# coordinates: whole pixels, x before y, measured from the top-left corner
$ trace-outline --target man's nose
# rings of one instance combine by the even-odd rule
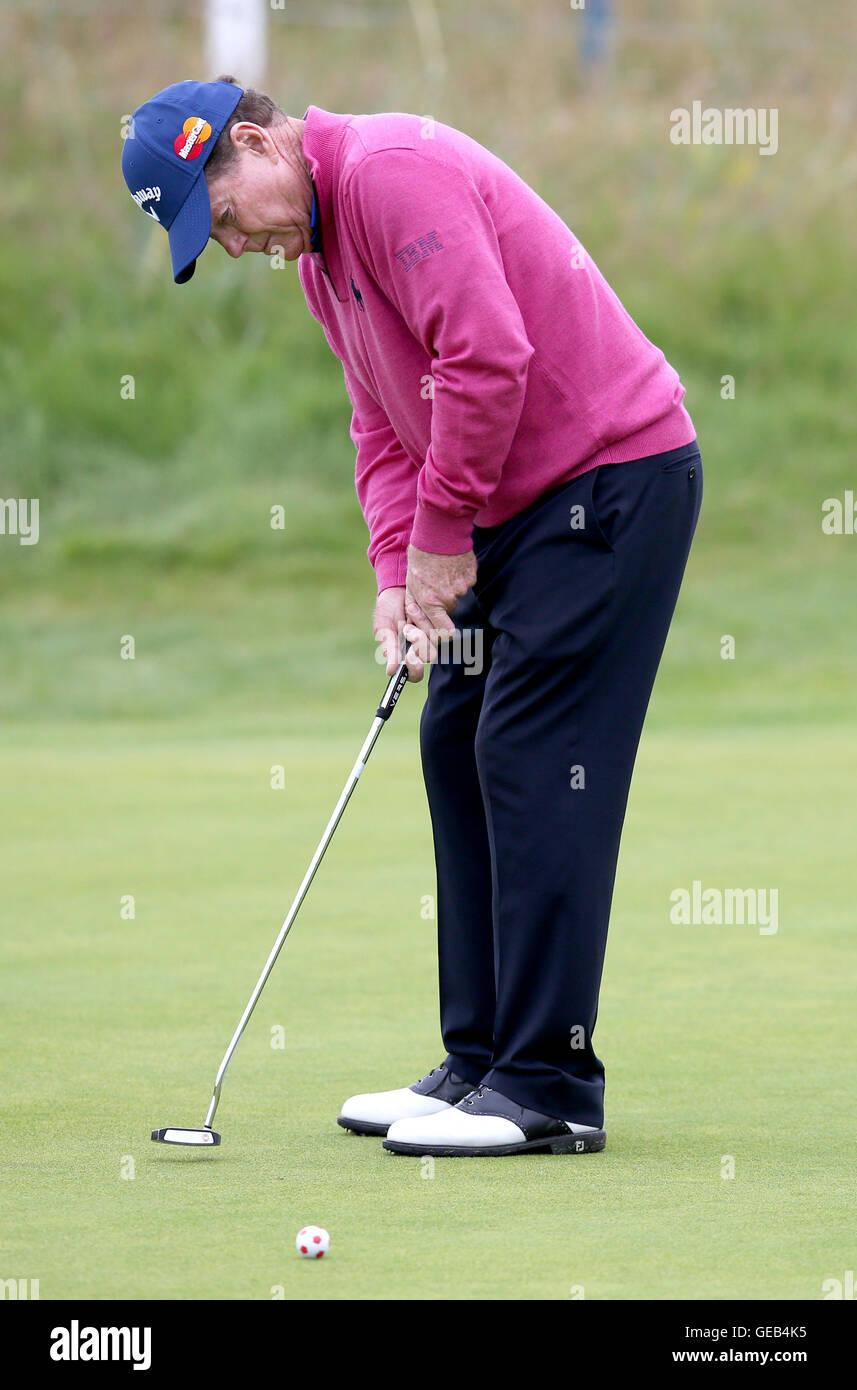
[[[212,231],[212,238],[218,242],[227,252],[231,256],[236,258],[241,256],[245,250],[248,238],[246,234],[241,233],[234,229],[219,228]]]
[[[233,229],[229,229],[224,240],[224,246],[230,256],[237,258],[241,256],[245,249],[248,238],[246,234],[243,234]]]

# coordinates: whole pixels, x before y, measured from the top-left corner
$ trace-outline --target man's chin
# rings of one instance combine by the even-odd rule
[[[263,254],[280,256],[289,261],[294,261],[302,254],[305,248],[296,244],[294,236],[285,237],[281,234],[274,233],[269,236],[262,249]]]

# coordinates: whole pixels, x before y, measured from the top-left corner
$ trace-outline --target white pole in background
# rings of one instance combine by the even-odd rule
[[[412,18],[420,46],[426,78],[432,89],[437,90],[442,86],[446,73],[446,59],[440,22],[434,0],[409,0]]]
[[[259,86],[264,80],[267,58],[267,19],[269,7],[266,0],[206,0],[206,51],[207,77],[211,79],[226,74],[235,76],[242,87]]]

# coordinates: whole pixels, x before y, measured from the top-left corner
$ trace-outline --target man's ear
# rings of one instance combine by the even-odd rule
[[[252,122],[236,122],[230,130],[230,141],[238,152],[246,151],[255,155],[270,156],[270,138],[268,132]]]

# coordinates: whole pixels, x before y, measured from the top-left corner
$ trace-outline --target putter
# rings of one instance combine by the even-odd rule
[[[183,1146],[218,1146],[222,1137],[211,1128],[219,1102],[223,1080],[232,1057],[306,895],[315,874],[380,733],[389,718],[408,679],[408,666],[403,659],[396,672],[390,679],[367,736],[285,919],[217,1071],[211,1100],[203,1127],[198,1129],[169,1127],[153,1130],[151,1137],[153,1141]]]

